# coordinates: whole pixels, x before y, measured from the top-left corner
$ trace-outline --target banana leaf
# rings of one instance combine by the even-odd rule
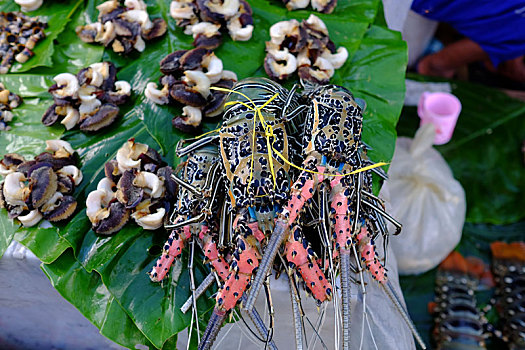
[[[61,137],[71,143],[79,154],[85,179],[74,193],[80,205],[78,211],[70,221],[50,228],[19,228],[8,221],[4,212],[0,213],[4,230],[0,234],[0,242],[8,242],[16,230],[15,238],[31,249],[45,263],[42,267],[57,290],[78,309],[109,338],[131,349],[138,343],[157,348],[173,346],[177,333],[188,327],[191,321],[191,313],[184,315],[178,309],[190,294],[187,254],[177,263],[169,279],[162,284],[152,284],[146,274],[157,257],[168,234],[163,230],[144,231],[131,222],[114,237],[99,237],[92,230],[83,205],[87,195],[103,176],[103,165],[114,157],[119,147],[131,137],[158,150],[170,165],[175,166],[179,161],[175,155],[174,148],[179,139],[188,136],[171,128],[171,117],[181,113],[181,109],[169,106],[158,106],[146,100],[143,91],[147,83],[160,77],[158,62],[167,54],[179,49],[191,49],[192,38],[183,34],[168,15],[170,0],[152,1],[148,2],[148,11],[152,17],[164,17],[168,22],[168,32],[163,38],[146,44],[146,51],[123,57],[95,45],[82,43],[73,33],[75,26],[96,20],[95,5],[101,1],[88,1],[73,14],[65,31],[57,37],[50,67],[35,68],[24,74],[10,74],[3,78],[8,86],[12,83],[25,100],[16,115],[12,132],[0,134],[0,146],[4,145],[11,152],[33,155],[43,151],[44,139]],[[404,94],[404,72],[406,65],[406,46],[399,34],[386,29],[379,8],[380,0],[341,1],[332,15],[317,14],[327,25],[332,39],[337,46],[343,45],[349,50],[349,60],[334,76],[333,82],[345,86],[367,101],[363,139],[374,149],[369,153],[374,161],[387,161],[391,159],[396,136],[395,127],[401,108]],[[117,78],[131,82],[133,92],[131,101],[121,107],[121,118],[112,126],[96,134],[62,130],[62,126],[47,128],[39,125],[42,114],[52,101],[47,91],[54,75],[65,71],[75,73],[79,69],[99,60],[111,60],[119,68]],[[247,42],[233,42],[224,34],[223,43],[216,53],[227,69],[235,71],[240,79],[250,76],[266,76],[262,67],[265,54],[264,41],[269,40],[269,26],[278,21],[292,18],[305,19],[312,11],[287,11],[281,3],[263,0],[251,0],[255,25],[253,38]],[[210,291],[198,301],[201,332],[214,302]],[[194,263],[197,284],[207,275],[209,269],[200,263],[201,255]],[[220,119],[209,119],[203,126],[203,131],[215,129]],[[98,291],[90,297],[90,292],[78,294],[71,291],[74,285],[76,290]],[[124,326],[109,320],[125,320]]]

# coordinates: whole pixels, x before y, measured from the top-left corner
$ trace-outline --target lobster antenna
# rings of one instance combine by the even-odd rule
[[[426,350],[426,346],[424,342],[416,329],[407,312],[401,304],[394,290],[389,281],[388,280],[386,284],[381,284],[381,285],[388,296],[393,303],[395,307],[402,317],[409,328],[414,337],[419,344],[422,349]]]

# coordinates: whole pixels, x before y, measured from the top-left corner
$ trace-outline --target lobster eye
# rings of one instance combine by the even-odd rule
[[[366,109],[367,105],[365,100],[360,98],[355,98],[355,101],[357,104],[361,109],[361,110],[363,114]]]

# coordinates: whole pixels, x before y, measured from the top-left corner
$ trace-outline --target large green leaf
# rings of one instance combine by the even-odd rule
[[[157,348],[173,346],[177,333],[189,325],[191,315],[183,315],[178,309],[189,295],[189,277],[187,269],[187,254],[177,263],[170,280],[161,285],[150,282],[147,273],[166,238],[166,231],[145,232],[131,222],[114,237],[99,237],[91,230],[82,205],[87,195],[103,176],[104,163],[115,157],[117,149],[131,136],[159,150],[167,162],[174,166],[178,161],[173,150],[179,138],[187,136],[171,128],[171,118],[181,112],[180,108],[154,105],[143,97],[143,91],[147,83],[160,77],[158,62],[167,54],[176,50],[191,48],[192,38],[183,34],[168,15],[170,0],[147,1],[149,13],[154,17],[163,16],[168,22],[168,32],[164,38],[146,44],[145,52],[122,57],[100,46],[82,43],[72,32],[76,26],[96,19],[95,5],[102,1],[89,0],[72,18],[66,29],[58,38],[52,58],[53,66],[32,69],[28,74],[10,74],[5,79],[13,79],[26,102],[20,109],[14,122],[20,124],[9,134],[0,134],[0,144],[28,155],[40,153],[45,139],[62,135],[79,153],[85,180],[74,192],[81,207],[70,222],[53,228],[20,230],[15,238],[20,240],[45,262],[54,262],[43,267],[56,288],[109,338],[131,348],[132,342],[139,341],[138,330]],[[316,14],[324,20],[336,45],[346,47],[350,54],[349,60],[336,74],[333,81],[352,90],[356,96],[366,99],[368,104],[363,134],[365,142],[374,148],[370,156],[377,161],[391,159],[396,136],[395,127],[404,95],[404,71],[406,64],[406,47],[399,34],[372,23],[381,23],[382,13],[378,13],[379,0],[340,1],[333,15]],[[129,81],[133,89],[131,101],[121,107],[121,117],[116,124],[97,134],[85,134],[75,130],[63,132],[63,126],[45,128],[39,124],[42,113],[52,102],[46,91],[56,73],[71,72],[101,59],[111,60],[119,67],[118,78]],[[240,79],[255,75],[263,75],[264,41],[269,40],[269,27],[275,22],[291,18],[303,19],[311,15],[309,11],[288,12],[281,3],[262,0],[252,0],[255,28],[253,39],[247,42],[234,42],[225,35],[223,44],[215,53],[223,60],[225,68],[235,71]],[[202,331],[208,310],[214,305],[209,293],[198,301]],[[197,283],[207,274],[208,268],[195,261]],[[215,129],[219,119],[209,119],[202,130]],[[17,225],[0,233],[8,238]],[[72,289],[88,291],[76,295]],[[99,314],[104,309],[104,318]]]
[[[88,319],[96,326],[100,329],[101,334],[122,345],[131,348],[136,348],[136,345],[144,345],[150,347],[152,346],[138,329],[102,283],[100,276],[96,273],[88,273],[74,258],[70,250],[51,264],[42,264],[42,268],[50,280],[53,286],[64,298],[70,302]]]
[[[466,221],[476,223],[488,223],[501,224],[512,223],[525,218],[522,199],[525,194],[525,179],[524,156],[521,150],[522,144],[525,139],[525,103],[513,99],[493,88],[458,81],[452,83],[452,93],[458,97],[462,104],[462,111],[457,123],[452,139],[447,145],[435,147],[444,157],[454,173],[455,178],[459,180],[465,190],[467,202]],[[412,137],[419,123],[416,107],[404,109],[398,128],[400,134]]]

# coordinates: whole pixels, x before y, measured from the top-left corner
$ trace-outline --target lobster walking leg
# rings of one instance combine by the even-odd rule
[[[307,291],[310,291],[319,304],[323,301],[330,298],[332,291],[332,287],[319,266],[315,254],[302,234],[300,226],[294,226],[286,244],[285,253],[290,268],[295,269],[300,273],[306,285]]]
[[[233,254],[233,258],[231,264],[230,272],[224,284],[217,295],[216,300],[217,302],[207,327],[204,333],[203,338],[199,346],[199,350],[209,349],[213,343],[225,319],[227,314],[237,303],[242,296],[249,284],[254,270],[259,266],[260,255],[256,246],[257,240],[248,225],[243,224],[238,218],[236,222],[237,227],[235,228],[237,235],[237,249]]]
[[[308,201],[312,198],[318,183],[324,179],[319,175],[314,175],[304,170],[292,187],[291,192],[291,196],[286,207],[279,215],[276,221],[274,230],[266,247],[263,258],[258,269],[255,277],[252,283],[252,287],[246,302],[243,306],[247,311],[252,310],[263,282],[270,270],[278,250],[289,231],[290,226],[294,223]],[[311,158],[307,158],[306,163],[310,163]]]
[[[154,282],[162,281],[166,276],[173,263],[174,259],[180,256],[187,240],[191,237],[190,225],[177,229],[173,230],[168,239],[164,245],[162,254],[149,273],[150,279]]]
[[[335,241],[335,245],[340,257],[340,276],[342,295],[342,329],[343,349],[348,349],[350,342],[350,325],[351,299],[350,290],[351,278],[350,273],[351,269],[350,262],[350,250],[353,243],[351,224],[349,199],[350,195],[350,188],[343,186],[340,178],[334,178],[330,184],[332,188],[333,195],[331,203],[331,213],[333,229],[333,234]]]

